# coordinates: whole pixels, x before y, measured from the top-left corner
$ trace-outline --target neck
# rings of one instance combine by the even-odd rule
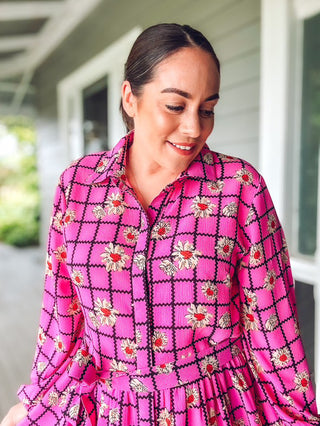
[[[135,179],[143,178],[150,179],[156,178],[161,180],[172,181],[176,179],[180,173],[168,169],[163,167],[152,158],[148,154],[144,149],[137,144],[133,143],[128,151],[127,158],[127,162],[126,169],[129,173],[130,176],[134,175]]]
[[[136,194],[136,195],[144,209],[146,210],[153,200],[163,189],[166,186],[177,178],[179,174],[173,172],[163,167],[148,157],[145,152],[139,152],[139,147],[138,149],[133,142],[127,154],[126,174],[129,181]]]

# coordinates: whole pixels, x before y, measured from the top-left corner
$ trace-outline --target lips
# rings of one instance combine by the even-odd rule
[[[184,150],[190,151],[192,148],[192,146],[183,145],[177,144],[171,142],[171,144],[177,148]]]
[[[169,141],[168,142],[173,149],[177,152],[183,155],[187,155],[192,154],[196,146],[195,144],[174,143]]]

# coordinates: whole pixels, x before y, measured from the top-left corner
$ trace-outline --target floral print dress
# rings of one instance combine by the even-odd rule
[[[145,212],[125,177],[126,153],[134,138],[131,132],[111,151],[87,156],[72,164],[62,175],[57,189],[49,235],[45,286],[37,347],[30,385],[23,385],[18,393],[29,414],[19,425],[124,425],[129,426],[240,425],[319,425],[314,394],[297,322],[293,283],[285,239],[264,180],[252,166],[245,161],[213,152],[206,145],[184,173],[162,190]]]

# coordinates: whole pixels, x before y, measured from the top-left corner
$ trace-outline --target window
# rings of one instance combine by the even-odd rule
[[[320,26],[320,14],[315,16],[304,21],[303,71],[302,96],[301,131],[300,162],[299,214],[299,224],[298,249],[301,254],[310,255],[314,255],[316,250],[317,240],[318,171],[319,167],[318,163],[320,138],[320,34],[319,30]]]
[[[106,76],[96,82],[85,88],[82,93],[83,115],[83,129],[84,147],[85,155],[94,152],[99,152],[104,150],[108,150],[108,97],[107,76]]]
[[[314,373],[315,361],[314,357],[315,353],[315,344],[314,340],[315,334],[315,313],[314,290],[314,286],[309,284],[304,283],[300,281],[295,281],[295,289],[299,322],[301,334],[303,341],[306,354],[308,361],[311,374],[311,377],[314,378]]]
[[[262,0],[261,69],[260,170],[266,179],[280,218],[286,230],[293,273],[296,283],[297,304],[302,335],[307,355],[317,388],[317,402],[320,407],[320,230],[316,228],[320,221],[320,189],[317,185],[320,181],[318,161],[320,137],[320,49],[320,5],[319,1],[293,0],[284,0],[280,2]]]
[[[65,164],[88,153],[111,149],[125,133],[125,130],[119,110],[119,106],[121,95],[121,87],[123,76],[123,67],[132,45],[141,31],[137,26],[100,52],[58,83],[58,108],[61,140],[65,149]]]

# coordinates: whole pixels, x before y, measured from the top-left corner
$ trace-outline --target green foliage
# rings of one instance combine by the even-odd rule
[[[36,138],[34,124],[29,118],[23,117],[5,116],[7,117],[0,117],[0,124],[5,130],[0,137],[0,144],[15,143],[16,147],[8,156],[0,156],[0,241],[13,245],[21,247],[39,244],[40,208],[36,154]],[[8,134],[12,137],[4,139]]]

